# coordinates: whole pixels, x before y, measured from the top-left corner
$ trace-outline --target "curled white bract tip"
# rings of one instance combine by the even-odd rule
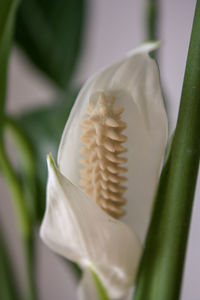
[[[128,52],[127,55],[128,56],[130,56],[134,55],[138,53],[138,54],[145,53],[149,53],[156,50],[157,49],[161,46],[162,42],[163,41],[151,41],[143,43],[134,49]]]

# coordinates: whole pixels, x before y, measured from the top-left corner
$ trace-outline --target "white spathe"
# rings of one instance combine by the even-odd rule
[[[152,203],[159,177],[167,139],[167,119],[162,96],[158,68],[154,60],[150,58],[148,52],[154,50],[159,46],[158,42],[154,43],[147,43],[140,46],[131,52],[124,59],[105,68],[94,75],[85,83],[78,96],[64,130],[58,153],[58,165],[62,174],[69,179],[72,183],[81,188],[80,183],[80,175],[79,171],[81,167],[80,160],[80,150],[81,144],[80,140],[81,130],[81,126],[80,122],[85,116],[85,111],[88,105],[89,101],[95,100],[102,91],[107,95],[113,95],[116,99],[116,105],[122,106],[126,109],[122,115],[122,119],[127,122],[127,129],[123,132],[128,138],[125,146],[128,150],[127,156],[128,160],[128,174],[127,191],[124,196],[127,200],[127,214],[123,219],[139,236],[142,241],[144,240],[151,212]]]
[[[104,213],[88,196],[63,176],[57,168],[50,154],[48,157],[48,170],[49,176],[47,188],[47,206],[41,229],[41,236],[44,242],[53,250],[58,253],[79,264],[83,269],[92,268],[99,277],[109,294],[113,298],[117,298],[125,295],[133,283],[141,251],[141,244],[135,233],[124,223],[118,221]]]
[[[78,299],[83,300],[99,300],[100,298],[98,294],[98,291],[95,285],[94,284],[94,279],[90,271],[87,271],[85,270],[79,284],[78,289]],[[118,300],[131,300],[133,299],[134,287],[131,287],[126,295],[123,294],[123,296],[119,298],[116,299]]]
[[[160,174],[167,138],[167,120],[162,97],[158,69],[154,60],[150,58],[148,52],[158,47],[159,43],[148,43],[137,48],[126,57],[120,61],[111,65],[97,73],[88,80],[81,90],[66,125],[59,148],[58,157],[58,169],[49,155],[48,161],[49,175],[47,190],[47,203],[45,215],[41,228],[41,235],[45,243],[53,250],[77,263],[84,269],[91,266],[99,277],[107,290],[111,299],[117,299],[125,297],[133,284],[141,251],[141,244],[137,236],[143,241],[147,231],[153,201]],[[89,102],[98,98],[100,92],[104,92],[106,96],[115,96],[116,104],[125,108],[122,118],[127,124],[127,128],[124,133],[128,138],[125,146],[128,150],[127,155],[128,179],[126,196],[127,202],[127,214],[121,221],[113,219],[100,209],[82,190],[80,184],[80,149],[81,121],[85,116],[85,111]]]

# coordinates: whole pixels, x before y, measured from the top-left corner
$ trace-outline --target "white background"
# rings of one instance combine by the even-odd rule
[[[81,56],[79,66],[76,71],[76,81],[81,83],[101,67],[121,58],[127,52],[144,40],[144,4],[148,1],[130,0],[90,0],[88,3],[86,28],[85,32],[84,49]],[[182,83],[195,5],[196,0],[162,0],[160,18],[159,34],[163,44],[160,50],[160,69],[162,82],[167,95],[170,118],[170,128],[174,127],[176,119],[180,97]],[[13,112],[19,112],[30,107],[49,102],[54,93],[48,82],[37,73],[22,56],[21,52],[15,48],[12,54],[10,67],[9,82],[9,96],[8,111]],[[76,281],[59,258],[50,252],[38,239],[37,253],[38,257],[37,274],[40,300],[62,300],[66,299],[75,300]],[[200,300],[200,287],[199,283],[200,273],[200,261],[199,257],[200,247],[200,203],[199,199],[200,191],[200,182],[199,182],[196,195],[189,241],[184,279],[181,300]],[[23,285],[24,278],[20,245],[15,223],[15,218],[10,197],[4,181],[0,178],[0,189],[1,193],[0,204],[0,217],[9,242],[20,286]]]

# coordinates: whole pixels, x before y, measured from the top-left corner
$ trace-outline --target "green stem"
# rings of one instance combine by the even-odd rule
[[[30,222],[25,203],[23,200],[23,192],[22,187],[20,181],[11,164],[8,158],[2,143],[0,141],[0,164],[2,172],[7,182],[9,190],[12,196],[13,200],[13,201],[17,215],[17,219],[19,223],[19,227],[21,235],[24,236],[29,236],[30,230]]]
[[[158,36],[158,29],[157,31],[158,25],[157,27],[158,19],[158,4],[159,0],[148,0],[147,11],[147,18],[145,18],[147,21],[147,27],[146,25],[147,31],[147,39],[150,40],[157,40]]]
[[[9,117],[6,117],[5,124],[5,128],[9,130],[11,133],[13,138],[16,142],[17,146],[19,149],[18,154],[19,152],[20,166],[22,169],[21,174],[22,176],[23,188],[29,212],[29,215],[31,215],[33,221],[37,221],[37,190],[36,185],[37,187],[36,176],[36,171],[35,156],[30,144],[26,137],[21,129],[15,121]]]
[[[25,237],[23,241],[24,247],[24,254],[26,265],[26,285],[27,289],[26,292],[26,296],[24,300],[36,300],[37,298],[35,279],[35,266],[34,261],[35,263],[34,238],[34,232],[32,232],[32,235],[28,237]]]
[[[169,157],[163,169],[157,193],[155,205],[151,222],[141,263],[137,280],[137,286],[134,299],[137,300],[170,300],[177,300],[179,297],[189,228],[199,164],[200,150],[200,60],[200,0],[197,1],[193,25],[182,92],[178,121]]]
[[[15,276],[13,271],[13,267],[11,261],[11,256],[9,252],[8,246],[4,237],[2,228],[0,223],[0,280],[1,284],[0,295],[0,299],[7,300],[12,300],[21,299],[19,291],[15,280]]]
[[[146,23],[146,27],[145,25],[146,31],[146,39],[149,40],[153,40],[153,41],[158,39],[158,21],[159,9],[158,4],[159,0],[147,0],[148,2],[147,7],[146,18],[145,16]],[[156,58],[156,55],[157,51],[153,51],[150,55],[154,58]]]
[[[36,299],[34,292],[35,290],[33,285],[34,281],[32,275],[33,266],[32,247],[32,241],[30,244],[30,240],[32,240],[32,227],[29,214],[26,203],[24,195],[23,187],[20,180],[18,175],[13,168],[11,163],[7,155],[4,145],[4,136],[5,114],[6,91],[7,81],[7,74],[9,58],[12,40],[14,29],[14,24],[16,12],[19,2],[19,0],[1,0],[0,3],[0,164],[1,170],[7,182],[10,192],[12,196],[17,216],[17,220],[19,224],[19,228],[21,236],[25,241],[24,243],[26,251],[26,263],[27,269],[26,276],[28,279],[28,292],[26,300],[31,300]]]
[[[7,156],[4,148],[1,142],[0,145],[0,163],[1,169],[6,180],[11,194],[13,199],[13,201],[15,208],[19,225],[20,234],[22,239],[24,243],[25,255],[26,274],[27,282],[27,291],[26,300],[31,300],[36,299],[35,294],[34,278],[33,255],[32,249],[33,243],[33,232],[29,214],[28,213],[27,208],[24,197],[23,190],[21,183],[10,162]]]
[[[23,133],[22,131],[14,120],[7,116],[6,115],[5,126],[6,127],[9,129],[16,140],[22,154],[21,154],[23,158],[22,160],[22,164],[24,161],[26,165],[26,168],[30,170],[29,172],[32,173],[36,172],[35,171],[34,154],[29,142],[26,137]]]
[[[3,131],[4,116],[6,96],[7,77],[8,63],[9,59],[12,40],[14,28],[14,26],[16,11],[20,1],[18,0],[1,0],[0,5],[0,139],[2,139]]]

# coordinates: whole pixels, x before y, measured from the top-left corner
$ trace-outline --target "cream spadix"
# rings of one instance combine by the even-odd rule
[[[141,249],[137,236],[143,241],[147,229],[156,188],[158,182],[167,139],[167,120],[162,97],[158,69],[155,61],[150,58],[148,52],[157,48],[159,43],[149,43],[135,49],[127,57],[97,73],[88,80],[81,90],[66,125],[59,148],[58,157],[58,169],[49,158],[49,177],[47,189],[47,207],[41,230],[42,239],[55,251],[79,264],[83,269],[92,266],[106,288],[111,299],[115,299],[125,296],[133,284]],[[88,136],[92,138],[83,140],[83,122],[87,123],[87,111],[89,107],[94,110],[102,94],[107,108],[110,99],[114,99],[112,113],[107,113],[105,118],[100,123],[107,132],[92,128]],[[83,168],[83,159],[90,162],[91,177]],[[89,153],[90,147],[85,147],[91,140],[95,140],[95,153]],[[121,217],[124,207],[127,212],[121,221],[109,216]],[[105,116],[105,107],[101,109],[96,117]],[[122,114],[120,119],[114,117],[114,111]],[[100,184],[96,185],[100,173],[103,173]],[[125,181],[126,191],[122,187],[123,176]],[[116,151],[115,146],[128,151]],[[119,190],[113,182],[114,178],[118,182]],[[85,154],[81,153],[81,148],[85,148]],[[98,172],[94,171],[95,167],[99,167]],[[128,171],[122,175],[123,169]],[[113,210],[119,208],[113,215]],[[95,186],[91,183],[96,180]],[[116,129],[120,123],[121,128]],[[115,168],[119,171],[114,173]],[[121,136],[121,141],[117,139]],[[94,161],[98,161],[98,166]]]
[[[86,111],[88,116],[82,121],[82,126],[83,126],[81,139],[83,146],[80,152],[85,156],[81,160],[83,167],[80,172],[81,176],[81,185],[86,193],[107,213],[115,218],[119,218],[125,214],[123,207],[126,201],[123,195],[126,187],[121,184],[128,179],[124,176],[119,174],[127,171],[127,169],[120,166],[128,160],[120,155],[128,150],[121,145],[127,138],[121,133],[126,127],[126,123],[121,120],[121,114],[124,109],[118,106],[114,106],[115,98],[106,98],[103,92],[101,92],[96,102],[90,102]]]

